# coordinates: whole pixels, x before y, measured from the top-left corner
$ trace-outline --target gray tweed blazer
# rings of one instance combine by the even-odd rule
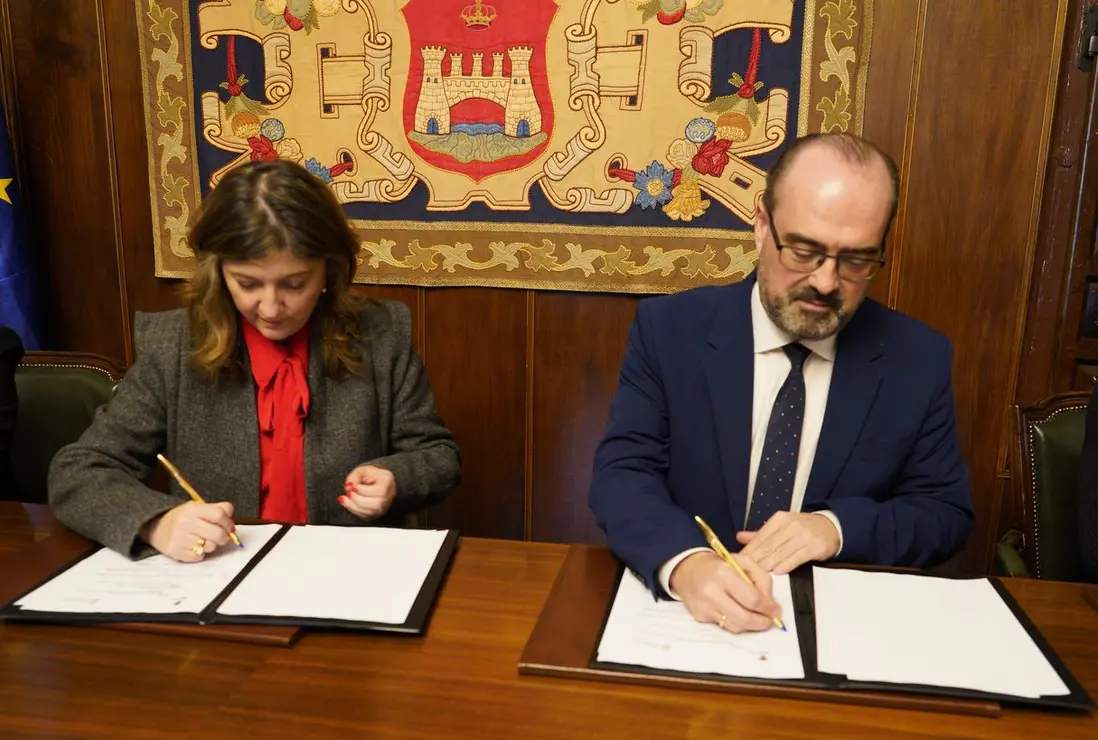
[[[191,363],[192,345],[185,309],[135,316],[136,361],[126,374],[111,402],[98,410],[92,424],[78,441],[61,449],[51,464],[48,495],[55,515],[66,526],[123,554],[142,557],[151,551],[138,535],[142,525],[189,498],[172,480],[171,495],[156,491],[142,483],[157,465],[156,453],[164,452],[208,502],[230,501],[239,519],[259,517],[259,436],[255,391],[249,368],[245,380],[215,382]],[[339,381],[324,375],[321,355],[313,341],[309,367],[310,408],[305,427],[305,458],[308,521],[318,525],[360,525],[366,523],[338,505],[347,473],[364,463],[391,470],[397,483],[397,498],[387,517],[373,523],[384,524],[443,499],[460,479],[460,451],[434,408],[433,396],[419,357],[411,345],[410,310],[402,303],[373,300],[362,313],[363,354],[373,366],[371,371]]]

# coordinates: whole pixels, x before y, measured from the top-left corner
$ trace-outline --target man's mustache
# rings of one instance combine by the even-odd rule
[[[792,293],[790,296],[793,300],[800,300],[809,301],[821,304],[829,308],[833,311],[838,312],[842,307],[842,298],[837,290],[828,294],[824,294],[811,287],[807,287]]]

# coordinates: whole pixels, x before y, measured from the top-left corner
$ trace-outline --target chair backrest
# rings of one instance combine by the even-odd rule
[[[50,462],[60,448],[76,440],[91,423],[97,408],[108,402],[123,372],[111,360],[95,355],[83,353],[31,351],[26,354],[16,371],[16,383],[19,402],[18,415],[12,447],[12,462],[17,500],[44,504],[47,500],[47,479]]]
[[[1025,526],[1024,555],[1029,573],[1038,578],[1063,581],[1078,581],[1082,579],[1078,524],[1078,471],[1085,432],[1085,418],[1091,393],[1087,391],[1053,395],[1031,406],[1015,408],[1015,437],[1013,469],[1015,476],[1015,496],[1021,507]]]

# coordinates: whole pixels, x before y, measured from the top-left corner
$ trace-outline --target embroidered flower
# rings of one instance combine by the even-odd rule
[[[304,26],[303,21],[290,13],[289,9],[283,12],[283,17],[287,25],[291,30],[296,31],[301,30]]]
[[[279,158],[291,161],[298,162],[302,159],[302,151],[299,143],[296,139],[290,138],[280,140],[276,145],[276,150],[278,154]]]
[[[729,157],[727,151],[732,142],[724,139],[711,139],[703,143],[691,163],[694,170],[701,174],[716,177],[720,177],[729,161]]]
[[[255,18],[261,23],[276,29],[288,28],[293,31],[298,31],[303,29],[308,33],[318,28],[317,18],[318,14],[313,6],[313,0],[256,0]]]
[[[664,25],[673,25],[682,20],[687,10],[686,3],[682,0],[661,0],[661,8],[656,15],[658,22]]]
[[[328,17],[333,16],[340,11],[341,4],[341,0],[313,0],[313,7],[318,15],[322,17]]]
[[[285,129],[284,125],[279,119],[273,118],[266,118],[260,126],[260,133],[273,142],[279,142],[285,137]]]
[[[273,143],[266,137],[261,135],[257,137],[252,137],[247,140],[252,150],[250,156],[251,161],[269,161],[277,159],[278,155]]]
[[[680,169],[684,169],[689,166],[693,158],[698,153],[698,145],[686,139],[676,139],[670,146],[668,150],[667,157],[670,164],[674,167]]]
[[[674,188],[672,200],[662,207],[663,212],[672,219],[687,222],[704,214],[712,201],[702,199],[699,182],[695,179],[684,179]]]
[[[310,158],[305,164],[306,170],[326,183],[330,183],[332,180],[330,168],[324,167],[319,161],[314,158]]]
[[[232,117],[231,126],[234,134],[244,139],[249,139],[259,135],[260,131],[260,125],[259,118],[252,112],[245,110],[237,113]]]
[[[688,140],[697,144],[701,144],[711,138],[715,132],[716,126],[713,121],[701,117],[697,117],[688,122],[685,128],[685,135]]]
[[[745,115],[737,111],[729,111],[722,114],[717,121],[717,131],[716,136],[720,139],[728,139],[735,143],[740,143],[747,140],[750,136],[752,131],[752,121]]]
[[[633,185],[639,191],[635,202],[643,209],[649,209],[666,203],[671,200],[674,181],[674,171],[668,171],[659,161],[653,161],[645,170],[637,172]]]

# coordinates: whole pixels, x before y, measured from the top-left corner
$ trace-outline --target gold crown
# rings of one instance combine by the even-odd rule
[[[465,23],[468,28],[474,30],[482,30],[487,29],[497,16],[496,8],[489,6],[485,6],[481,0],[475,0],[474,4],[464,7],[459,16]]]

